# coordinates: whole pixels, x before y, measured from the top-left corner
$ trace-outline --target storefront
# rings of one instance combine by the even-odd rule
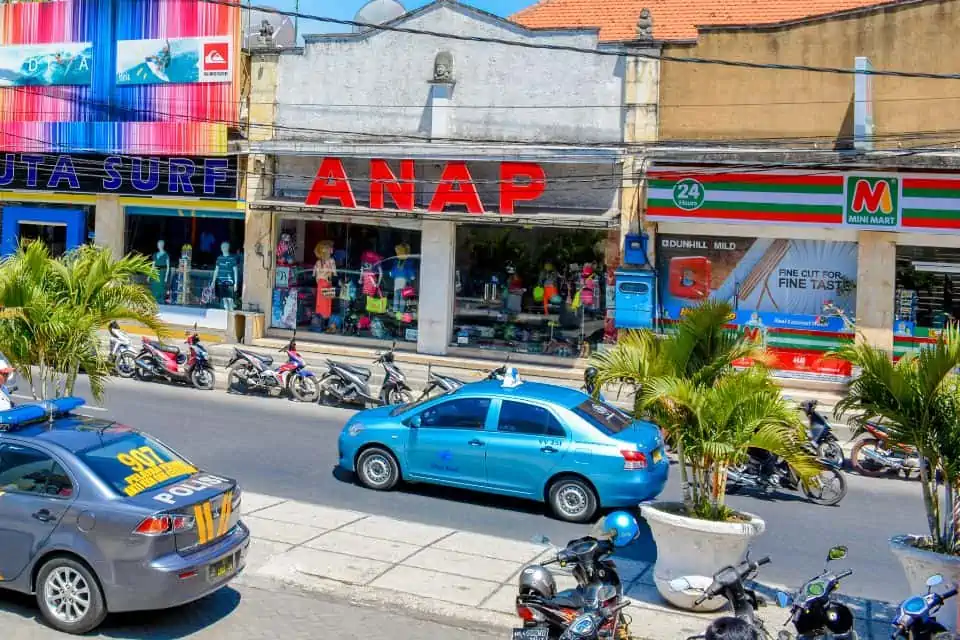
[[[955,176],[945,174],[848,172],[823,170],[766,171],[703,166],[655,167],[651,173],[647,199],[647,219],[657,223],[657,261],[663,323],[675,320],[684,307],[706,297],[730,302],[737,311],[734,323],[756,333],[778,359],[778,367],[787,375],[847,379],[850,365],[822,356],[869,328],[873,341],[883,331],[896,356],[925,345],[960,311],[960,188]]]
[[[241,288],[243,233],[243,211],[237,203],[237,163],[235,157],[177,158],[51,154],[4,154],[0,186],[0,208],[0,245],[3,255],[9,255],[24,240],[42,239],[56,256],[90,240],[116,248],[118,253],[137,252],[151,257],[160,274],[160,281],[148,283],[161,307],[161,319],[172,324],[185,324],[217,329],[227,329],[227,311],[237,306]]]
[[[270,328],[276,331],[297,330],[303,339],[364,344],[372,340],[407,342],[431,352],[500,351],[538,356],[575,357],[591,351],[613,329],[606,312],[607,248],[618,235],[619,173],[614,163],[596,165],[518,162],[309,157],[279,158],[274,198],[253,204],[259,215],[274,215]]]

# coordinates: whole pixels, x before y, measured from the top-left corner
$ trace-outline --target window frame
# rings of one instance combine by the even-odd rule
[[[568,439],[570,436],[568,429],[564,426],[557,414],[548,406],[526,400],[511,398],[500,398],[496,422],[493,426],[493,431],[499,434],[504,434],[540,438],[555,438]],[[519,405],[523,405],[543,410],[553,419],[555,423],[561,430],[561,434],[547,433],[534,434],[523,432],[501,431],[500,426],[501,418],[504,407],[507,403],[513,403]]]
[[[63,470],[71,485],[72,491],[71,496],[63,496],[56,494],[50,494],[46,490],[50,483],[44,484],[44,491],[40,493],[27,491],[23,491],[18,489],[4,489],[4,492],[14,495],[35,497],[36,498],[51,499],[63,501],[70,501],[76,498],[79,490],[78,483],[74,475],[67,465],[59,458],[51,452],[43,447],[39,447],[31,443],[24,443],[16,441],[0,441],[0,458],[2,458],[2,454],[5,449],[12,446],[28,449],[32,451],[37,452],[49,458],[51,462],[51,466],[48,473],[52,474],[54,465],[58,466]]]

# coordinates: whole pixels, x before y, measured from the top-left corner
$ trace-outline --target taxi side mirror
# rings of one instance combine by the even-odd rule
[[[407,423],[409,428],[417,429],[421,427],[422,421],[420,415],[416,415],[409,419]]]

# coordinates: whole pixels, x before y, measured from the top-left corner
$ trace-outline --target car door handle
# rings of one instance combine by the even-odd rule
[[[559,450],[551,446],[545,446],[540,449],[540,451],[546,453],[557,453],[558,451]]]
[[[484,442],[478,439],[474,439],[470,441],[467,443],[471,446],[477,447],[484,446]]]
[[[42,522],[48,522],[54,520],[54,517],[48,509],[42,509],[32,514],[34,518]]]

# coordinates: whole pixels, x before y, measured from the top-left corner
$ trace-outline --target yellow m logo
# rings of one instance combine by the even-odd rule
[[[872,183],[866,179],[859,179],[855,184],[851,202],[851,210],[855,213],[868,213],[872,214],[881,213],[890,216],[894,211],[894,203],[890,183],[886,180],[877,180]]]

